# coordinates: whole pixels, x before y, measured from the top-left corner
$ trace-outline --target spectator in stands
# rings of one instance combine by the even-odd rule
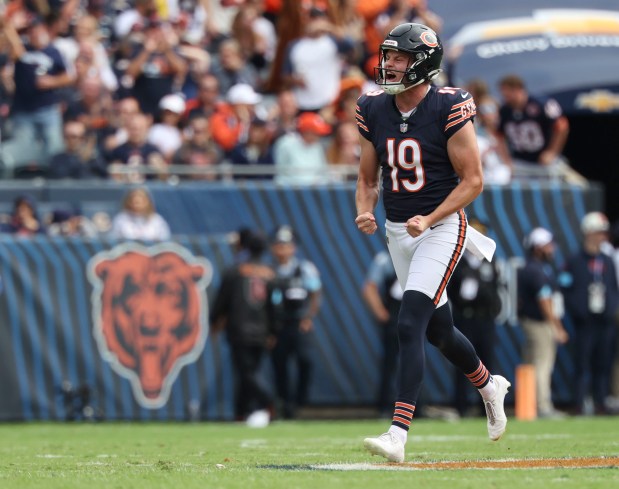
[[[239,43],[236,39],[227,39],[220,44],[217,57],[213,62],[211,73],[218,79],[221,92],[226,93],[235,85],[242,84],[246,84],[257,88],[258,75],[254,67],[246,62],[248,61],[243,57]]]
[[[349,58],[350,65],[359,65],[362,61],[365,21],[357,12],[357,7],[358,1],[352,1],[346,0],[341,2],[325,2],[321,5],[326,5],[326,11],[329,18],[340,32],[354,43],[354,50],[350,53],[354,56],[354,60]]]
[[[276,182],[282,184],[309,184],[324,181],[328,167],[325,150],[320,138],[331,133],[331,128],[317,113],[305,112],[298,116],[296,132],[285,135],[276,141],[274,148],[274,153],[276,173]]]
[[[5,37],[0,34],[0,141],[4,142],[7,138],[7,130],[10,124],[9,118],[11,99],[15,89],[15,85],[13,75],[13,65],[8,58],[5,47],[6,45]],[[0,151],[0,161],[2,155]]]
[[[210,130],[208,118],[202,115],[195,115],[189,120],[189,125],[185,130],[185,141],[173,157],[171,162],[175,165],[184,165],[196,170],[196,173],[180,173],[181,178],[201,180],[213,180],[217,179],[216,173],[209,173],[208,169],[213,167],[220,163],[223,157],[222,152],[218,145],[213,141]]]
[[[348,72],[342,79],[338,96],[332,105],[328,108],[320,112],[330,124],[335,124],[339,122],[352,122],[356,124],[356,112],[357,100],[362,93],[366,93],[367,81],[363,75],[355,69]]]
[[[222,275],[221,283],[215,299],[211,316],[212,329],[215,333],[225,330],[231,350],[235,373],[235,414],[237,419],[246,421],[250,427],[264,427],[269,424],[270,418],[271,396],[262,379],[261,366],[265,353],[274,343],[274,326],[269,316],[269,289],[274,277],[273,269],[261,261],[267,245],[266,240],[260,233],[254,231],[245,236],[245,253],[239,256],[240,260],[225,270]]]
[[[209,73],[211,66],[211,55],[206,49],[201,41],[203,34],[202,32],[199,38],[194,38],[193,34],[189,34],[186,30],[181,34],[177,32],[181,40],[179,47],[179,54],[186,60],[188,68],[187,74],[184,78],[181,91],[187,100],[197,97],[201,80]],[[187,21],[178,20],[172,24],[176,26],[182,23],[186,24]]]
[[[233,86],[227,93],[228,104],[221,106],[211,118],[211,132],[216,143],[226,152],[231,151],[237,144],[246,142],[250,123],[255,114],[256,105],[262,100],[262,96],[257,93],[251,85],[243,83]]]
[[[100,79],[96,77],[87,77],[78,84],[78,89],[73,100],[68,105],[64,114],[64,120],[78,120],[85,124],[88,132],[96,137],[98,147],[102,146],[105,136],[111,131],[110,127],[114,118],[114,110],[112,98],[110,94],[103,86]]]
[[[483,170],[485,183],[502,185],[508,183],[511,179],[511,171],[510,166],[501,159],[499,145],[496,134],[499,122],[499,109],[498,104],[495,99],[491,96],[488,86],[485,81],[478,79],[474,79],[467,83],[466,88],[473,96],[477,109],[477,114],[474,122]]]
[[[555,409],[552,399],[551,379],[557,352],[557,344],[565,344],[570,339],[562,323],[563,309],[559,286],[553,264],[555,247],[552,232],[539,227],[532,230],[525,240],[525,247],[527,251],[527,260],[525,266],[518,271],[518,313],[525,337],[523,356],[524,363],[533,365],[535,369],[537,412],[538,417],[554,418],[563,415]]]
[[[148,132],[150,127],[150,118],[143,114],[136,114],[128,121],[127,130],[127,141],[110,152],[108,156],[108,174],[116,180],[137,183],[142,182],[146,175],[150,177],[157,175],[163,176],[166,171],[166,164],[163,156],[156,147],[147,141]],[[136,172],[126,172],[123,167],[132,167]]]
[[[128,127],[131,120],[140,113],[139,102],[133,97],[125,97],[116,102],[113,113],[113,117],[111,121],[111,125],[108,130],[108,133],[104,140],[103,147],[104,154],[107,155],[117,147],[127,142],[128,136]]]
[[[239,178],[248,179],[259,177],[264,178],[273,178],[273,173],[274,155],[272,141],[272,132],[267,121],[258,117],[254,117],[249,128],[247,142],[238,144],[230,153],[228,159],[234,166],[249,165],[268,165],[268,170],[265,174],[251,173],[238,175]]]
[[[231,29],[234,38],[238,41],[241,54],[255,70],[260,81],[264,80],[268,74],[268,69],[274,58],[277,41],[275,26],[262,15],[264,11],[264,2],[258,1],[246,1],[244,8],[239,10],[233,21]]]
[[[47,226],[47,235],[52,236],[83,237],[93,238],[91,237],[97,237],[99,233],[97,228],[93,222],[73,209],[57,209],[52,212],[49,223]]]
[[[581,250],[567,258],[562,284],[568,312],[573,322],[575,333],[575,401],[577,412],[585,415],[585,397],[591,394],[596,414],[605,414],[612,364],[612,351],[615,334],[615,320],[619,305],[619,289],[616,272],[612,258],[601,251],[602,245],[608,237],[609,225],[607,217],[602,212],[592,212],[585,215],[581,222],[581,231],[584,237]]]
[[[70,66],[74,67],[81,55],[92,55],[89,66],[96,71],[104,86],[108,91],[113,92],[118,88],[118,82],[110,63],[110,59],[100,39],[100,33],[97,19],[93,16],[89,15],[82,15],[75,23],[73,31],[73,36],[60,37],[55,40],[55,45],[62,53],[65,59]],[[92,72],[87,74],[93,76]],[[81,63],[87,59],[82,59]]]
[[[197,115],[200,115],[209,118],[214,114],[222,103],[220,97],[219,81],[213,74],[207,73],[200,80],[197,97],[189,100],[186,105],[186,114],[190,119]]]
[[[63,129],[65,150],[53,156],[50,161],[47,176],[52,179],[70,178],[75,179],[102,178],[107,177],[106,162],[97,154],[96,147],[96,143],[94,135],[88,135],[86,126],[83,122],[75,120],[66,122]]]
[[[0,31],[6,38],[9,54],[14,63],[14,74],[15,88],[11,116],[13,124],[13,139],[3,147],[4,162],[14,167],[35,161],[40,165],[45,165],[49,157],[62,149],[62,121],[57,90],[72,85],[74,80],[68,71],[60,53],[51,43],[51,39],[47,27],[41,18],[20,16],[6,20],[0,15]],[[19,18],[23,19],[24,25],[12,25]],[[18,32],[20,28],[25,39],[25,44]]]
[[[156,146],[168,163],[170,162],[173,156],[182,144],[181,119],[185,111],[185,102],[182,96],[178,94],[168,94],[161,99],[159,103],[159,121],[149,128],[148,138],[148,142]]]
[[[569,121],[563,114],[561,107],[555,100],[531,96],[521,78],[515,75],[508,75],[500,80],[499,85],[503,101],[499,114],[499,122],[497,134],[498,142],[498,153],[502,161],[512,166],[512,171],[527,176],[537,167],[534,175],[549,176],[558,176],[563,175],[577,183],[582,183],[582,178],[567,166],[561,154],[566,143],[569,131]]]
[[[295,96],[298,107],[302,111],[317,111],[330,105],[335,101],[339,93],[342,69],[342,59],[341,55],[350,51],[353,47],[352,43],[347,38],[336,38],[338,32],[327,17],[325,11],[318,9],[311,9],[307,23],[303,26],[305,30],[302,37],[293,41],[288,48],[284,59],[283,72],[284,88],[290,88]]]
[[[93,17],[96,19],[98,27],[98,37],[106,48],[110,46],[112,38],[115,38],[114,33],[113,24],[115,20],[119,15],[116,2],[111,2],[104,0],[88,0],[88,1],[84,9],[84,13]]]
[[[358,136],[358,130],[355,122],[343,122],[336,125],[334,131],[334,135],[326,149],[326,157],[332,171],[336,171],[340,167],[343,173],[341,177],[345,179],[352,179],[356,180],[358,171],[358,166],[360,154],[360,148]]]
[[[126,194],[122,203],[122,210],[112,218],[112,228],[110,234],[113,238],[124,240],[165,241],[170,240],[171,234],[169,226],[164,218],[156,212],[155,205],[150,192],[144,187],[130,189]]]
[[[144,26],[148,19],[153,18],[157,13],[156,0],[135,0],[133,8],[125,10],[115,19],[114,26],[114,31],[117,38],[121,40],[130,34],[132,30]]]
[[[393,26],[408,22],[419,23],[426,25],[439,34],[441,30],[443,21],[439,16],[428,8],[427,0],[388,0],[382,4],[387,4],[375,20],[376,27],[383,32],[391,30]]]
[[[269,119],[275,124],[274,133],[274,140],[286,134],[291,133],[296,131],[296,127],[298,111],[298,107],[294,93],[290,90],[281,90],[277,96],[277,103],[272,107]]]
[[[76,84],[80,84],[84,79],[92,77],[102,81],[102,74],[99,68],[95,63],[95,49],[93,43],[85,39],[78,44],[78,52],[74,62],[73,67],[76,79]]]
[[[143,38],[138,37],[131,44],[130,60],[125,75],[125,83],[131,86],[133,95],[138,99],[141,109],[144,113],[153,115],[157,114],[159,101],[167,94],[174,92],[176,82],[183,79],[187,70],[187,64],[178,52],[178,39],[171,30],[170,26],[153,18],[148,21],[144,28]]]
[[[46,231],[37,213],[37,207],[35,199],[29,195],[24,194],[15,198],[13,205],[13,210],[8,222],[2,225],[1,231],[7,233],[22,237],[30,237],[39,234],[45,234]]]

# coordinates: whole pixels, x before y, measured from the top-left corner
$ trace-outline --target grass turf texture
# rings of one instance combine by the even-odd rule
[[[412,486],[435,489],[474,488],[529,489],[610,488],[619,487],[619,468],[457,470],[390,471],[386,470],[369,471],[309,470],[309,465],[370,463],[379,464],[384,460],[368,455],[362,448],[363,437],[381,433],[389,424],[384,421],[278,422],[265,429],[249,429],[241,424],[212,423],[188,424],[103,423],[99,424],[0,424],[0,489],[57,488],[149,488],[209,488],[275,489],[305,488],[310,489]],[[619,418],[574,418],[561,421],[541,421],[522,423],[510,419],[507,433],[501,441],[494,443],[487,440],[485,418],[451,423],[420,419],[415,421],[407,447],[407,462],[416,462],[619,456]]]

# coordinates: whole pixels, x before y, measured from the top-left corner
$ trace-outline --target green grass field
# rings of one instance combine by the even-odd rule
[[[411,487],[437,489],[490,488],[511,489],[516,488],[573,489],[619,488],[619,468],[605,468],[414,470],[325,470],[309,467],[313,465],[382,462],[362,451],[362,438],[383,432],[389,424],[384,421],[307,421],[303,422],[277,422],[265,429],[248,429],[243,424],[221,423],[179,424],[106,423],[98,424],[0,424],[0,489],[55,488],[136,488],[140,489],[171,488],[189,489],[236,488],[248,489],[261,488],[366,488]],[[619,456],[619,418],[574,418],[562,421],[510,422],[507,435],[497,443],[489,442],[485,430],[485,419],[473,419],[452,423],[420,419],[415,421],[407,446],[407,462]]]

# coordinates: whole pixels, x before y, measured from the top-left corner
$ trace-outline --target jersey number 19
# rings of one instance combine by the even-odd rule
[[[401,186],[405,191],[412,192],[418,192],[425,184],[425,175],[422,163],[421,148],[417,140],[411,138],[401,140],[398,144],[396,149],[395,145],[396,141],[394,138],[388,138],[386,144],[388,158],[386,159],[391,170],[390,174],[392,183],[392,192],[399,192]],[[416,179],[404,178],[400,178],[398,174],[401,169],[414,172]]]

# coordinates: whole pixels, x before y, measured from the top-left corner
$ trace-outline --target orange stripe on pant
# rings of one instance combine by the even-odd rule
[[[433,300],[434,304],[437,305],[450,279],[462,253],[466,237],[466,229],[467,223],[463,208],[458,211],[460,222],[458,234],[458,240],[450,261],[437,292]]]

